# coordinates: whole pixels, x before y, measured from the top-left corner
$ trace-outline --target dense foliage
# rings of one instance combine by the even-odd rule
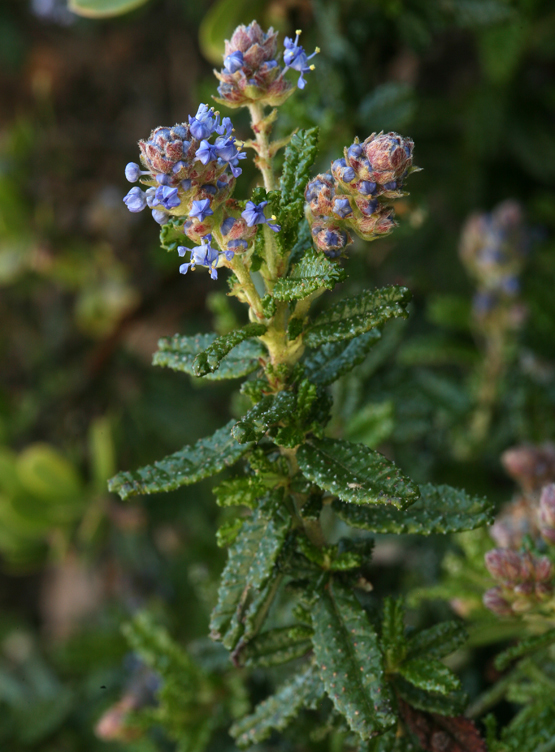
[[[5,369],[0,406],[0,532],[1,578],[0,741],[12,750],[202,750],[227,749],[477,750],[546,752],[553,748],[555,477],[553,359],[553,158],[551,142],[554,19],[543,2],[411,2],[213,3],[209,9],[176,1],[76,0],[37,2],[26,9],[14,1],[0,11],[1,92],[19,115],[3,118],[0,163],[0,268]],[[217,65],[217,91],[193,50],[197,32],[203,54]],[[122,202],[122,166],[132,186]]]

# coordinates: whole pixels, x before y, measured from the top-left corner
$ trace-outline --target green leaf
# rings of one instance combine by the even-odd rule
[[[236,539],[243,524],[244,520],[240,518],[235,518],[224,522],[220,525],[216,533],[216,540],[218,547],[223,548],[230,546]]]
[[[346,344],[344,342],[328,343],[309,353],[304,363],[306,376],[314,383],[325,386],[330,384],[363,362],[370,349],[381,338],[381,333],[375,328],[363,334],[354,338]]]
[[[273,730],[283,731],[303,707],[313,707],[322,695],[322,688],[317,672],[311,665],[304,672],[296,675],[280,687],[276,693],[258,705],[253,713],[237,722],[230,728],[230,733],[235,739],[238,747],[244,748],[267,739]]]
[[[406,652],[406,644],[404,620],[404,615],[405,611],[403,599],[399,598],[388,597],[384,599],[383,610],[381,640],[382,646],[386,659],[386,664],[388,669],[395,666],[405,658]]]
[[[286,627],[269,630],[258,635],[246,645],[241,655],[245,665],[255,667],[267,667],[285,663],[305,655],[312,647],[311,639],[312,629],[304,624],[291,627]]]
[[[369,739],[372,735],[383,731],[395,723],[396,717],[392,709],[390,694],[384,676],[383,662],[377,636],[364,611],[350,589],[338,581],[330,578],[319,590],[312,609],[314,635],[313,639],[315,655],[323,683],[338,712],[344,715],[351,729],[365,739]]]
[[[396,317],[407,318],[406,308],[411,298],[410,292],[404,287],[392,286],[371,291],[366,291],[354,297],[340,301],[319,315],[313,323],[306,329],[305,342],[310,347],[317,347],[323,344],[351,339],[383,324],[390,319]]]
[[[268,395],[250,409],[241,420],[231,429],[234,436],[240,443],[258,440],[272,426],[292,417],[295,411],[297,403],[296,396],[292,392],[282,391],[274,395]]]
[[[169,252],[176,252],[179,246],[192,247],[193,243],[184,233],[183,228],[186,218],[182,217],[171,217],[160,229],[160,244],[162,248]]]
[[[409,639],[407,647],[407,654],[409,658],[425,655],[431,658],[441,658],[450,654],[464,645],[468,637],[467,632],[463,624],[453,621],[448,621],[437,624],[428,629],[421,631]]]
[[[418,487],[401,472],[393,463],[377,452],[363,445],[329,438],[319,439],[312,438],[310,442],[301,446],[297,453],[298,463],[304,475],[315,484],[344,501],[354,504],[390,504],[401,509],[413,503],[419,496]]]
[[[254,509],[258,500],[263,496],[267,488],[263,481],[257,476],[247,476],[223,481],[216,487],[212,489],[219,507],[226,507],[238,505],[243,505]]]
[[[231,430],[234,420],[219,429],[210,437],[201,439],[194,444],[186,447],[163,459],[134,471],[120,472],[110,480],[108,486],[110,491],[118,493],[123,500],[135,495],[171,491],[211,476],[232,465],[249,450],[251,444],[238,444],[231,434]]]
[[[194,369],[193,363],[199,354],[206,352],[208,348],[214,344],[217,338],[215,334],[201,334],[191,337],[177,335],[159,340],[158,350],[153,357],[153,365],[167,367],[173,370],[184,372],[192,376],[198,375]],[[204,378],[211,380],[233,379],[245,376],[256,370],[259,366],[259,358],[267,354],[264,346],[259,341],[247,339],[232,349],[220,362],[217,370],[204,374]]]
[[[304,199],[304,193],[306,185],[310,177],[310,171],[316,157],[318,145],[319,131],[318,126],[313,128],[300,130],[293,135],[285,151],[285,158],[280,181],[281,203],[283,207],[293,201]]]
[[[406,680],[418,688],[425,691],[443,694],[447,694],[459,690],[461,687],[459,679],[442,663],[438,660],[427,656],[412,658],[403,662],[397,668],[397,672],[401,674]]]
[[[193,371],[195,376],[203,376],[215,371],[219,368],[222,361],[232,349],[249,339],[263,335],[266,331],[266,325],[255,323],[250,323],[241,329],[219,336],[203,351],[198,353],[193,362]]]
[[[495,660],[495,667],[500,671],[504,671],[513,661],[526,655],[548,647],[555,642],[555,629],[551,629],[540,635],[534,635],[522,640],[519,644],[512,646],[498,655]]]
[[[307,250],[302,259],[294,265],[288,276],[277,280],[273,290],[273,295],[276,300],[283,301],[301,300],[322,288],[331,289],[339,282],[345,281],[347,275],[342,267],[326,258],[324,254],[317,252],[312,248]]]
[[[212,613],[210,625],[212,639],[221,641],[230,651],[236,646],[244,631],[243,617],[247,608],[247,600],[252,591],[262,590],[270,579],[277,559],[286,538],[291,522],[291,518],[281,499],[281,494],[275,492],[265,500],[249,520],[245,521],[236,540],[229,550],[227,563],[222,575],[217,604]]]
[[[92,18],[105,18],[120,15],[131,11],[139,7],[147,2],[147,0],[69,0],[68,6],[71,11],[81,16]]]
[[[394,683],[395,691],[408,703],[412,706],[420,710],[447,716],[456,716],[462,714],[467,705],[468,697],[462,690],[458,690],[449,694],[430,693],[415,686],[399,676],[396,676]]]
[[[426,535],[437,533],[459,532],[474,529],[493,522],[493,505],[484,499],[468,495],[465,491],[447,486],[435,486],[427,484],[420,487],[420,499],[405,512],[387,508],[361,508],[335,501],[333,505],[334,510],[343,521],[354,527],[378,533],[408,533]]]
[[[304,212],[304,190],[310,176],[310,168],[314,162],[317,150],[319,128],[312,128],[307,130],[301,130],[294,134],[285,151],[285,158],[280,182],[279,203],[273,210],[282,229],[276,236],[276,241],[280,252],[284,255],[289,255],[298,240],[299,228]],[[326,284],[331,284],[330,279]]]

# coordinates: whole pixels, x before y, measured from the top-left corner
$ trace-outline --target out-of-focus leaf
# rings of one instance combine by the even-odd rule
[[[224,40],[230,38],[236,26],[242,23],[248,24],[255,18],[260,18],[260,12],[266,5],[266,0],[216,0],[205,15],[199,30],[199,41],[202,52],[212,64],[221,65],[224,52]]]
[[[131,11],[145,4],[149,0],[69,0],[68,6],[71,11],[79,15],[90,18],[106,18],[121,15]]]
[[[406,126],[413,118],[416,105],[413,87],[403,82],[387,82],[378,86],[368,95],[362,101],[359,108],[359,117],[367,131],[387,131],[400,129]]]

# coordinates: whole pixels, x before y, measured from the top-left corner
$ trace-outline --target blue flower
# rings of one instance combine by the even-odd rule
[[[359,207],[361,211],[364,216],[370,216],[376,212],[378,208],[379,204],[378,199],[374,199],[368,201],[365,203],[360,202]]]
[[[137,181],[142,173],[138,164],[130,162],[126,165],[125,172],[125,176],[128,181],[132,183],[137,182]]]
[[[191,187],[192,183],[191,179],[185,179],[181,181],[181,186],[184,191],[189,191]]]
[[[152,217],[158,224],[163,225],[169,221],[169,217],[167,213],[161,210],[153,209],[152,212]]]
[[[211,247],[212,235],[208,233],[202,240],[200,246],[195,246],[191,251],[190,262],[182,264],[179,268],[179,273],[186,274],[190,267],[194,270],[197,264],[208,267],[210,271],[211,278],[215,280],[217,276],[216,266],[221,252]],[[178,250],[179,256],[184,256],[189,249],[183,246],[179,246]]]
[[[164,185],[162,185],[155,191],[155,197],[158,203],[162,205],[165,209],[169,210],[180,205],[181,201],[178,195],[178,188]]]
[[[395,181],[391,181],[384,184],[383,185],[383,189],[387,191],[393,191],[397,189],[397,182]]]
[[[351,215],[353,212],[348,198],[342,198],[336,197],[334,200],[333,209],[334,213],[343,219]]]
[[[355,172],[351,166],[347,166],[346,162],[344,158],[333,161],[335,162],[332,165],[332,170],[338,174],[339,179],[347,183],[352,182],[355,178]]]
[[[206,140],[202,140],[200,146],[195,155],[198,160],[204,165],[205,165],[212,161],[216,161],[218,157],[218,154],[216,146],[211,144]]]
[[[149,208],[153,208],[159,204],[158,200],[156,199],[155,195],[157,188],[151,187],[146,190],[145,194],[146,198],[146,202]]]
[[[307,56],[303,47],[298,45],[298,42],[301,31],[297,29],[295,41],[287,36],[284,41],[284,45],[286,49],[283,55],[283,59],[285,64],[284,72],[290,68],[295,70],[300,73],[299,79],[297,84],[300,89],[304,88],[306,84],[302,74],[308,72],[314,69],[314,65],[309,65],[306,63],[320,51],[317,47],[312,55]]]
[[[279,225],[270,223],[264,215],[264,208],[268,203],[266,200],[257,205],[253,202],[249,200],[246,205],[246,209],[242,212],[241,216],[245,219],[248,227],[252,227],[258,224],[267,224],[274,232],[278,232],[281,228]],[[270,218],[275,220],[275,217]]]
[[[228,243],[228,247],[229,249],[234,248],[241,248],[245,250],[247,249],[248,245],[248,244],[245,240],[241,239],[235,239],[237,240],[233,240]]]
[[[375,192],[376,188],[376,183],[368,181],[361,181],[358,186],[359,192],[364,195],[371,195]]]
[[[196,114],[194,117],[189,116],[189,124],[191,133],[193,137],[200,141],[209,137],[219,123],[219,116],[215,115],[213,108],[211,108],[206,104],[200,104]]]
[[[233,129],[233,125],[231,119],[228,117],[223,117],[221,125],[216,125],[214,128],[214,132],[216,132],[219,136],[223,136],[227,138],[232,135]]]
[[[142,211],[147,205],[147,200],[146,195],[138,186],[134,186],[123,199],[129,211],[136,213]]]
[[[243,65],[243,53],[238,50],[224,58],[224,68],[228,73],[232,74],[239,70]]]
[[[170,183],[169,177],[165,174],[157,174],[155,177],[156,181],[159,185],[166,186],[168,186]]]
[[[203,200],[192,201],[192,209],[189,214],[190,217],[196,217],[201,222],[207,217],[214,213],[210,206],[210,199],[203,199]]]
[[[362,155],[363,151],[363,147],[358,143],[354,143],[348,148],[347,153],[349,157],[350,158],[354,158],[359,157]]]
[[[227,235],[233,227],[236,221],[235,218],[229,216],[221,223],[220,231],[223,236]]]

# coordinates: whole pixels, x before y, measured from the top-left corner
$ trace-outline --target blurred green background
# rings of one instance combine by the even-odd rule
[[[399,230],[383,241],[351,248],[348,281],[334,296],[388,283],[405,283],[416,296],[411,320],[392,327],[364,364],[338,385],[332,432],[382,449],[418,481],[448,482],[507,501],[513,489],[498,463],[499,452],[516,443],[554,438],[555,239],[555,10],[548,0],[152,0],[142,3],[74,1],[80,12],[120,5],[128,13],[108,18],[87,18],[71,12],[62,0],[4,0],[0,6],[0,688],[0,746],[13,752],[30,749],[54,752],[173,749],[172,733],[138,731],[125,742],[94,726],[141,675],[120,625],[142,608],[149,608],[180,642],[203,654],[207,620],[225,553],[215,547],[214,532],[220,516],[207,484],[125,506],[106,492],[106,479],[116,471],[147,463],[211,431],[244,408],[234,385],[203,385],[149,365],[159,336],[227,328],[245,313],[227,301],[225,278],[213,283],[205,273],[179,276],[177,258],[159,248],[157,227],[146,214],[129,214],[121,200],[129,187],[123,175],[125,164],[138,158],[136,143],[155,127],[183,121],[216,91],[211,70],[235,25],[254,19],[287,35],[301,27],[305,49],[322,48],[307,86],[282,107],[277,134],[316,124],[321,128],[320,170],[325,171],[354,137],[391,129],[415,139],[415,162],[425,170],[410,179],[411,196],[398,203]],[[488,211],[507,197],[522,203],[529,227],[530,252],[523,278],[524,325],[508,336],[504,364],[487,436],[474,443],[467,438],[485,349],[470,315],[473,287],[457,255],[460,229],[470,211]],[[386,591],[434,582],[446,542],[410,543],[421,556],[421,572],[410,571],[411,550],[392,555],[381,587]],[[240,690],[228,687],[229,707],[223,703],[222,727],[244,700]],[[245,199],[256,184],[255,171],[245,168],[235,195]],[[240,137],[248,137],[248,121],[242,113],[232,115]],[[484,680],[479,665],[468,671],[477,686]],[[216,748],[232,747],[223,731]],[[222,666],[222,657],[208,654],[213,666]]]

